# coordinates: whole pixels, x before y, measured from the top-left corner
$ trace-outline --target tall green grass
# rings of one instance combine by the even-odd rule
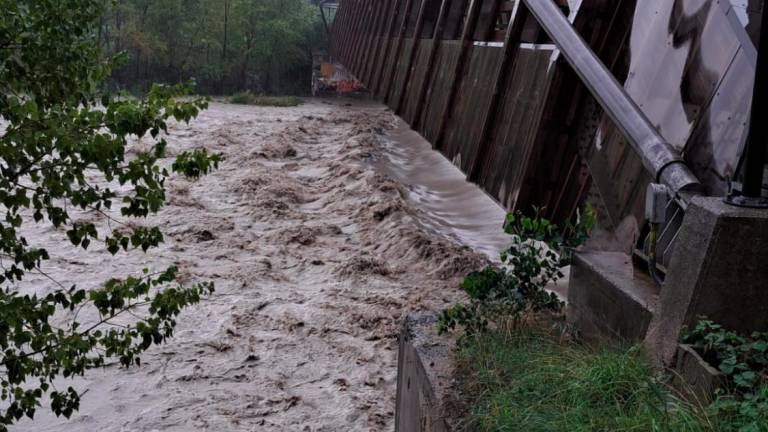
[[[521,330],[519,334],[507,335],[488,333],[469,340],[459,351],[460,367],[464,389],[468,396],[469,404],[465,428],[469,431],[549,432],[560,431],[710,431],[713,427],[701,408],[690,405],[675,397],[667,387],[654,378],[654,373],[636,349],[612,350],[608,349],[594,350],[563,340],[551,332],[534,330]]]
[[[292,107],[301,105],[303,102],[301,98],[293,96],[259,96],[247,91],[240,92],[230,97],[229,101],[234,104],[238,104],[275,107]]]

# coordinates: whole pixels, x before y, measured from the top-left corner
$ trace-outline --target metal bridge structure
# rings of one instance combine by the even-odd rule
[[[341,0],[331,30],[331,54],[367,86],[374,96],[384,102],[498,202],[509,210],[529,211],[534,207],[544,208],[545,216],[560,223],[571,218],[582,203],[589,201],[599,209],[601,224],[610,229],[629,227],[637,240],[626,246],[641,255],[649,253],[649,222],[646,212],[646,191],[650,182],[664,185],[670,198],[651,248],[663,273],[668,265],[685,211],[693,195],[725,196],[734,188],[739,191],[744,178],[752,178],[751,194],[761,196],[765,141],[753,154],[751,175],[746,172],[746,152],[763,0]]]
[[[614,339],[643,345],[656,367],[669,367],[704,394],[714,391],[680,343],[680,336],[704,316],[736,332],[768,331],[768,188],[764,185],[768,147],[768,14],[761,0],[341,0],[330,34],[331,54],[365,84],[367,88],[506,209],[524,211],[542,207],[544,216],[562,225],[586,202],[598,208],[600,225],[613,233],[612,244],[574,252],[568,287],[566,317],[573,330],[587,339]],[[448,430],[442,405],[437,397],[440,380],[426,365],[406,322],[400,339],[396,431]]]

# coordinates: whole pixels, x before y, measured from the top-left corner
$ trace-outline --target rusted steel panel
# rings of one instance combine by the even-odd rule
[[[425,0],[412,0],[411,11],[410,11],[406,25],[406,30],[404,36],[407,40],[415,37],[416,28],[418,24],[419,13]]]
[[[577,154],[570,158],[570,162],[567,170],[561,171],[562,178],[557,181],[564,186],[559,187],[559,192],[555,199],[550,206],[546,208],[547,214],[550,219],[560,222],[573,219],[576,211],[585,201],[592,183],[589,171],[583,160]]]
[[[541,112],[547,96],[548,78],[552,74],[550,62],[553,54],[553,47],[543,48],[531,46],[523,46],[518,51],[517,63],[500,98],[497,121],[489,138],[486,154],[479,155],[482,161],[480,171],[479,182],[487,192],[506,207],[510,208],[514,206],[523,178],[522,172],[527,169],[527,161],[534,145]]]
[[[561,223],[569,217],[574,208],[560,210],[556,209],[558,201],[563,201],[562,192],[576,182],[575,190],[584,190],[583,179],[578,175],[574,160],[579,157],[578,146],[574,145],[572,134],[574,130],[574,108],[579,102],[578,79],[561,59],[554,63],[545,101],[538,124],[534,132],[536,136],[530,151],[521,162],[524,169],[519,170],[518,176],[513,183],[520,185],[511,208],[528,212],[535,206],[545,209],[544,215]],[[554,210],[566,216],[562,219],[554,219]]]
[[[448,100],[449,90],[454,79],[454,73],[459,56],[461,45],[460,41],[443,41],[438,48],[433,78],[429,79],[430,86],[428,90],[424,107],[421,113],[422,117],[420,131],[427,140],[434,144],[439,134],[440,119],[446,107]]]
[[[345,1],[340,3],[335,21],[334,19],[331,51],[334,57],[338,59],[342,59],[344,49],[346,48],[345,36],[349,29],[348,18],[350,8],[348,2]]]
[[[468,56],[471,51],[472,45],[472,37],[483,0],[470,0],[467,9],[461,36],[461,42],[455,69],[453,72],[453,79],[448,88],[447,97],[447,101],[444,105],[444,109],[439,118],[438,132],[437,137],[433,143],[435,148],[442,148],[444,142],[447,126],[451,120],[451,116],[454,110],[455,101],[457,97],[457,92],[461,85],[466,75],[466,67],[468,63]]]
[[[422,118],[421,113],[423,110],[428,89],[430,84],[429,80],[434,76],[435,61],[437,57],[437,51],[445,29],[450,10],[453,0],[440,0],[440,4],[439,9],[432,33],[432,38],[428,49],[421,54],[424,58],[419,65],[419,76],[413,81],[414,89],[413,87],[414,96],[409,98],[410,106],[405,108],[410,108],[410,124],[416,130],[421,126],[420,122]]]
[[[516,67],[522,32],[528,14],[527,10],[518,3],[515,7],[510,8],[509,15],[504,16],[508,18],[505,26],[501,56],[497,68],[494,72],[492,80],[492,90],[489,103],[483,120],[481,134],[479,140],[479,146],[478,155],[482,155],[487,149],[490,134],[498,120],[501,95],[504,91],[504,87],[509,85],[511,75]],[[479,156],[470,161],[468,175],[469,180],[475,181],[482,167],[480,162],[483,156]]]
[[[441,37],[447,40],[452,40],[459,39],[462,32],[463,18],[469,4],[469,0],[453,0],[446,19],[446,25],[443,33]]]
[[[390,40],[387,55],[383,60],[383,65],[380,77],[377,83],[377,87],[376,96],[383,100],[389,93],[391,78],[394,74],[396,69],[395,67],[398,61],[399,56],[396,55],[396,49],[398,42],[396,38]]]
[[[375,51],[375,47],[381,14],[381,9],[384,3],[384,0],[373,0],[370,5],[369,14],[369,18],[366,27],[366,41],[358,67],[359,71],[357,76],[362,79],[366,76],[369,62]]]
[[[388,102],[388,106],[394,110],[398,108],[405,83],[411,52],[414,46],[414,39],[405,39],[402,43],[401,54],[395,70],[389,94]]]
[[[396,114],[401,114],[403,101],[407,90],[411,80],[412,70],[415,61],[415,56],[418,52],[418,49],[422,40],[422,33],[424,29],[424,23],[428,16],[432,14],[431,9],[435,7],[435,0],[422,0],[418,12],[418,16],[415,28],[412,34],[412,42],[407,51],[403,53],[402,62],[403,71],[402,82],[398,87],[397,92],[394,98],[395,102],[392,107]]]
[[[416,108],[418,97],[422,94],[423,86],[430,84],[426,82],[428,70],[429,55],[434,45],[434,41],[430,39],[420,41],[417,52],[412,74],[408,83],[403,104],[402,118],[410,124],[414,124],[417,116]]]
[[[431,39],[434,35],[439,19],[441,8],[444,0],[425,0],[423,22],[421,31],[419,37],[423,39]]]
[[[640,161],[611,121],[607,119],[569,67],[560,61],[535,19],[526,21],[521,51],[512,50],[507,75],[497,75],[503,47],[473,42],[501,37],[499,13],[509,13],[514,3],[498,0],[452,0],[446,4],[444,29],[432,40],[431,35],[434,7],[421,8],[422,1],[437,4],[434,0],[343,0],[333,32],[334,50],[376,93],[465,171],[477,165],[475,180],[507,207],[529,210],[531,205],[547,206],[547,215],[559,221],[569,218],[592,186],[598,190],[609,220],[615,227],[628,219],[641,226],[645,185],[651,180]],[[726,177],[736,177],[744,138],[754,70],[755,51],[751,37],[758,33],[753,19],[757,0],[643,0],[577,1],[560,2],[570,5],[570,20],[667,140],[683,153],[690,167],[714,195],[725,193]],[[500,92],[497,98],[491,97],[497,87]],[[424,30],[416,34],[420,21]]]
[[[379,93],[386,103],[391,93],[391,89],[393,81],[397,72],[396,69],[402,57],[402,49],[404,36],[407,29],[407,24],[408,18],[412,13],[415,0],[401,0],[403,3],[396,21],[396,35],[390,43],[391,47],[388,57],[385,64],[385,68]]]
[[[499,4],[499,0],[482,0],[482,2],[477,24],[474,31],[473,38],[476,41],[487,41],[491,39],[491,35]]]
[[[356,76],[362,78],[363,74],[364,65],[368,57],[372,47],[372,39],[374,35],[374,22],[377,16],[374,12],[374,8],[377,3],[374,3],[369,0],[364,0],[366,4],[364,11],[365,17],[362,28],[362,32],[360,38],[360,43],[354,66]]]
[[[451,117],[452,121],[447,126],[444,144],[441,150],[444,154],[465,172],[469,171],[474,160],[479,146],[479,141],[482,134],[483,119],[487,111],[494,84],[490,78],[494,76],[501,58],[500,53],[502,48],[493,46],[474,46],[468,59],[469,63],[466,76],[462,81]]]
[[[342,59],[345,64],[351,64],[352,58],[352,53],[358,40],[358,34],[359,22],[361,18],[361,0],[349,0],[350,13],[349,20],[349,29],[343,42],[345,48],[342,54]]]
[[[404,0],[390,0],[391,9],[388,13],[387,29],[381,40],[382,46],[380,54],[373,72],[372,81],[369,86],[372,92],[378,97],[382,97],[381,89],[388,63],[393,47],[393,43],[398,23],[398,19],[404,6]]]
[[[391,6],[389,0],[382,0],[377,3],[378,7],[376,11],[375,27],[372,39],[372,47],[363,72],[360,78],[369,88],[373,77],[374,69],[377,63],[381,48],[384,43],[383,38],[386,37],[386,26],[389,20],[389,13],[391,13]]]
[[[357,0],[361,2],[360,11],[360,19],[357,32],[355,39],[355,47],[349,63],[352,71],[356,76],[360,76],[360,68],[368,40],[370,19],[372,18],[371,9],[372,4],[370,0]]]
[[[349,21],[349,29],[346,34],[343,43],[345,47],[342,53],[342,59],[345,64],[350,65],[353,59],[352,54],[359,39],[358,38],[359,22],[361,19],[361,0],[350,0],[349,3],[350,10]]]

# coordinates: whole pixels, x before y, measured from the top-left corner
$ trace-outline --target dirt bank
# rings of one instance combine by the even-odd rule
[[[45,227],[28,234],[48,246],[53,258],[47,270],[63,283],[91,287],[113,275],[177,263],[185,280],[216,280],[217,291],[211,298],[184,313],[175,338],[169,344],[153,349],[142,358],[142,367],[125,370],[113,365],[75,382],[76,387],[87,392],[79,415],[67,422],[44,414],[34,423],[24,422],[16,430],[55,431],[373,431],[393,430],[396,360],[396,337],[400,317],[405,311],[441,308],[459,298],[457,283],[463,274],[484,264],[486,256],[465,247],[433,228],[440,225],[409,198],[414,188],[377,168],[391,144],[382,136],[398,125],[394,116],[379,105],[357,104],[353,106],[313,101],[298,108],[260,108],[215,104],[190,126],[176,125],[170,130],[169,155],[201,145],[225,155],[222,169],[196,183],[175,178],[170,185],[169,204],[152,222],[164,227],[167,244],[148,255],[137,253],[118,260],[101,250],[82,253],[58,246],[65,234]],[[89,218],[99,220],[99,215],[83,214]],[[30,282],[45,285],[44,279]]]

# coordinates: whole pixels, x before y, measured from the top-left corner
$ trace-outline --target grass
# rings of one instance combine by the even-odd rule
[[[514,335],[487,334],[470,340],[459,351],[460,366],[463,388],[469,404],[465,428],[470,431],[548,432],[557,431],[707,431],[713,429],[703,409],[690,405],[675,397],[669,388],[655,379],[653,371],[644,360],[637,349],[613,350],[593,350],[561,339],[550,331],[524,330]]]
[[[248,91],[240,92],[230,97],[230,103],[237,104],[276,107],[294,107],[302,104],[303,102],[301,98],[294,96],[262,96],[256,95]]]

